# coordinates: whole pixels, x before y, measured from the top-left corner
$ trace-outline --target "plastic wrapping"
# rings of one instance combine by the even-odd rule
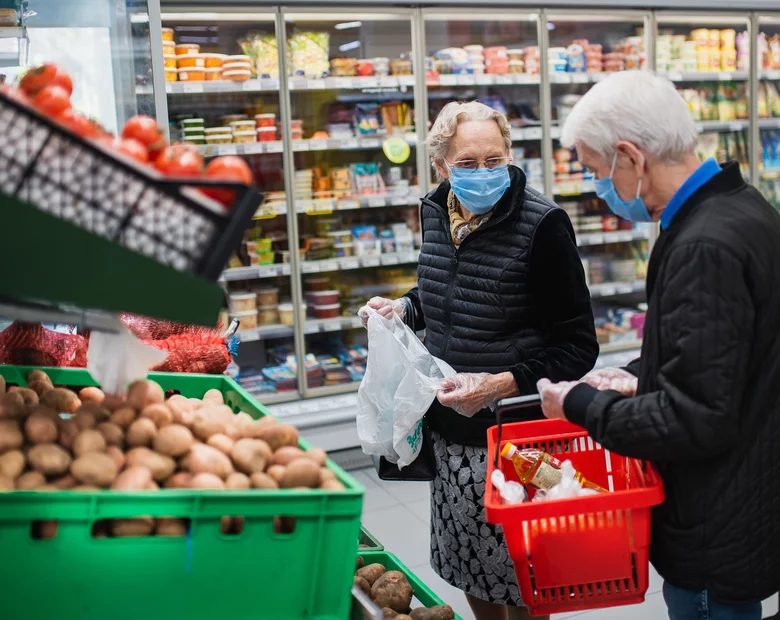
[[[637,377],[622,369],[610,367],[593,371],[587,374],[582,380],[584,382],[599,390],[615,390],[626,396],[634,396],[636,392],[638,381]]]
[[[406,326],[396,314],[391,314],[391,318],[387,319],[370,309],[368,323],[368,358],[365,375],[358,391],[357,430],[363,452],[373,456],[381,456],[402,468],[414,461],[422,447],[422,419],[440,389],[442,380],[457,374],[449,365],[431,355],[410,328]]]
[[[403,322],[406,315],[406,306],[411,302],[406,298],[392,300],[380,297],[373,297],[367,304],[359,309],[358,314],[362,321],[364,327],[367,327],[370,314],[374,311],[384,318],[389,319],[394,312]]]
[[[493,375],[486,373],[461,373],[442,382],[442,388],[438,395],[438,400],[442,405],[454,409],[457,413],[466,417],[471,417],[480,411],[493,405],[498,398],[497,386],[489,380]]]
[[[592,489],[584,488],[576,478],[576,472],[571,461],[567,460],[561,464],[561,481],[549,489],[538,489],[531,501],[535,502],[560,499],[565,499],[599,494],[599,491]]]
[[[88,342],[85,337],[74,334],[65,334],[48,329],[39,324],[30,324],[14,322],[0,333],[0,363],[11,365],[20,365],[62,367],[85,367],[87,363],[87,352]]]
[[[524,486],[516,481],[506,481],[504,474],[500,469],[494,469],[491,475],[491,481],[494,487],[498,490],[500,495],[506,504],[519,504],[528,501],[528,495]]]

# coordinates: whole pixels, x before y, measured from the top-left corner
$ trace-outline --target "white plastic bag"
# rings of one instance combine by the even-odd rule
[[[575,477],[575,470],[570,460],[565,460],[561,466],[562,477],[560,482],[547,490],[543,489],[538,489],[533,499],[534,502],[561,499],[565,499],[600,494],[595,490],[583,487]]]
[[[453,376],[457,373],[447,364],[431,355],[413,332],[396,316],[386,319],[371,310],[368,322],[368,358],[366,371],[358,392],[357,429],[363,452],[369,455],[385,457],[389,462],[397,464],[400,469],[413,462],[420,452],[422,441],[422,418],[435,398],[443,379]]]

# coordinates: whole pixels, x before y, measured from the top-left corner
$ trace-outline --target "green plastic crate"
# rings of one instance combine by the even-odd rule
[[[331,461],[328,465],[348,488],[344,491],[201,491],[167,490],[144,492],[0,492],[0,556],[9,559],[0,570],[3,587],[0,617],[69,620],[169,620],[173,619],[278,620],[342,620],[349,617],[362,501],[363,487]],[[190,518],[189,535],[181,538],[92,538],[90,529],[96,520],[147,515]],[[222,376],[149,373],[165,389],[177,390],[187,397],[200,397],[207,389],[220,388],[227,404],[259,418],[268,412],[231,379]],[[87,371],[78,369],[46,369],[55,385],[82,386],[97,385]],[[33,540],[30,527],[34,520],[58,520],[57,537],[51,540]],[[245,527],[239,535],[220,534],[221,516],[245,516]],[[0,372],[9,384],[25,385],[28,368],[0,366]],[[289,535],[273,532],[274,516],[296,516],[295,530]]]
[[[358,543],[359,547],[359,552],[361,553],[365,551],[383,551],[384,547],[371,533],[362,526],[361,526],[359,539]]]
[[[418,606],[431,607],[446,604],[425,584],[393,554],[385,551],[359,551],[358,555],[363,558],[365,565],[376,563],[383,565],[388,570],[395,570],[404,573],[413,589],[414,593],[414,598],[412,604],[413,609]],[[353,604],[350,620],[362,620],[363,616],[361,609],[355,604]],[[462,618],[455,613],[456,620],[462,620]]]

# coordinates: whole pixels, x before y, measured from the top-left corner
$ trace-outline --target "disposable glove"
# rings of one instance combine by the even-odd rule
[[[380,297],[375,297],[369,300],[367,304],[359,309],[358,314],[362,321],[363,326],[367,327],[370,310],[374,310],[382,317],[388,319],[395,313],[403,322],[406,316],[406,304],[404,299],[398,299],[392,300]]]
[[[579,382],[565,382],[553,383],[548,379],[542,379],[537,382],[537,388],[542,400],[542,410],[545,417],[552,419],[566,419],[563,408],[564,400],[573,387],[577,386]]]
[[[453,377],[443,380],[441,388],[437,395],[438,400],[443,406],[451,408],[461,415],[471,417],[501,398],[498,392],[498,384],[493,380],[494,375],[486,373],[459,373]]]
[[[611,367],[592,371],[583,377],[582,381],[599,390],[615,390],[626,396],[631,397],[635,396],[638,383],[638,379],[633,375],[622,369]]]

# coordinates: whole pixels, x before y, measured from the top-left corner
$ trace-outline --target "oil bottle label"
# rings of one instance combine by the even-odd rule
[[[549,489],[560,483],[562,476],[561,470],[546,462],[542,461],[537,471],[533,477],[529,482],[532,486],[542,489]]]

